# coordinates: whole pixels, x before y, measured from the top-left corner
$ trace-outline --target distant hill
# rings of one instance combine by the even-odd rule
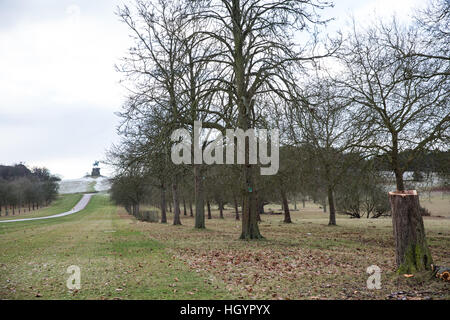
[[[62,194],[78,193],[85,192],[96,192],[107,191],[110,189],[111,185],[108,177],[101,176],[96,178],[90,177],[85,177],[77,179],[69,179],[60,181],[59,186],[59,193]]]

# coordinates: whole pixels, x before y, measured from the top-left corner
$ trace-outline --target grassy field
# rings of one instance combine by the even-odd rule
[[[328,216],[316,205],[308,202],[306,208],[292,212],[293,225],[283,224],[281,215],[263,215],[260,229],[266,240],[251,242],[238,240],[240,232],[240,222],[234,220],[233,209],[225,210],[225,219],[220,219],[217,211],[213,211],[213,219],[207,221],[207,230],[193,229],[193,218],[182,216],[182,226],[166,225],[136,221],[122,210],[110,205],[106,196],[96,195],[85,211],[59,219],[0,225],[0,298],[9,299],[250,299],[450,299],[449,284],[425,274],[418,274],[408,279],[394,273],[394,246],[390,219],[354,219],[338,216],[336,228],[327,226]],[[450,218],[424,218],[428,240],[436,265],[450,265],[448,250],[450,243]],[[81,269],[81,291],[71,291],[66,288],[66,268],[77,264]],[[365,270],[371,265],[377,265],[382,269],[380,290],[369,290],[366,286],[368,275]],[[279,205],[272,208],[279,212]]]
[[[440,216],[450,218],[450,192],[424,192],[421,196],[421,205],[429,210],[433,216]]]
[[[37,210],[24,212],[20,214],[16,211],[16,215],[12,215],[12,211],[9,212],[9,216],[4,216],[6,213],[2,212],[3,216],[0,217],[0,221],[3,220],[7,220],[25,218],[43,217],[69,211],[78,203],[82,196],[82,194],[66,194],[64,195],[59,195],[57,199],[48,207],[45,207]]]
[[[57,219],[15,223],[0,225],[0,298],[5,299],[171,299],[187,299],[191,297],[209,299],[230,297],[226,292],[211,285],[206,285],[202,276],[192,271],[180,261],[171,256],[162,243],[150,238],[148,234],[139,231],[133,220],[120,218],[115,207],[110,205],[106,196],[96,195],[84,211],[73,215]],[[81,269],[81,291],[71,291],[66,288],[66,282],[69,276],[66,271],[70,265],[78,265]]]

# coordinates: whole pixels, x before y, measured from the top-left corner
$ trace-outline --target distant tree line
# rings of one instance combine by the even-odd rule
[[[11,166],[0,165],[0,215],[6,216],[37,209],[43,206],[47,206],[57,197],[60,178],[51,174],[49,170],[45,168],[36,168],[28,169],[24,164],[18,164]]]
[[[405,169],[405,171],[435,172],[439,174],[443,174],[450,171],[450,151],[443,151],[439,150],[431,151],[424,150],[424,151],[412,160]],[[380,170],[384,170],[389,171],[389,163],[387,155],[381,155],[375,158],[376,163],[376,167]],[[399,160],[400,164],[405,165],[409,157],[411,157],[411,153],[408,149],[399,153]]]

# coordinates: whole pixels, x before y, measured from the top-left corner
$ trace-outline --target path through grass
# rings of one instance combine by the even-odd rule
[[[299,211],[292,212],[293,224],[283,224],[281,215],[263,215],[260,230],[267,239],[260,241],[238,241],[241,223],[234,220],[233,210],[225,210],[225,219],[219,219],[217,210],[213,211],[213,219],[206,221],[207,230],[194,230],[192,217],[182,216],[182,225],[140,222],[109,203],[108,196],[96,194],[84,211],[66,217],[48,220],[14,223],[0,225],[0,298],[13,299],[230,299],[449,299],[449,284],[422,274],[407,278],[395,274],[392,224],[390,218],[374,219],[351,219],[339,215],[337,228],[327,226],[328,217],[317,205],[310,203]],[[450,265],[448,250],[450,243],[450,219],[426,217],[425,226],[432,255],[437,264]],[[67,266],[76,265],[81,268],[81,291],[71,291],[66,288]],[[380,290],[369,290],[366,285],[368,276],[366,269],[371,265],[378,265],[382,270]]]
[[[50,206],[39,209],[38,210],[23,212],[20,214],[12,215],[12,211],[9,212],[9,216],[4,216],[6,213],[2,212],[3,215],[0,218],[0,220],[8,220],[26,218],[31,218],[49,216],[69,211],[79,202],[83,195],[81,194],[65,194],[63,195],[58,195],[57,199],[52,202]]]
[[[163,244],[149,237],[148,233],[144,233],[134,228],[135,222],[120,217],[115,207],[111,206],[106,196],[96,195],[84,211],[66,217],[49,220],[15,223],[0,225],[0,298],[7,299],[194,299],[211,299],[226,298],[228,294],[220,287],[205,283],[204,279],[169,254]],[[71,291],[66,288],[66,281],[70,275],[65,272],[70,265],[78,265],[81,269],[81,291]]]

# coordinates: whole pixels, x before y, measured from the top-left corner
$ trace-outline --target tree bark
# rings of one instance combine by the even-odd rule
[[[173,198],[174,210],[174,216],[173,225],[181,225],[180,214],[180,208],[178,191],[178,187],[176,182],[175,181],[172,185]]]
[[[264,199],[259,199],[258,204],[258,213],[260,214],[264,214]]]
[[[205,222],[204,201],[203,178],[203,171],[201,165],[195,164],[194,167],[195,192],[195,228],[200,229],[205,228]]]
[[[185,198],[183,198],[183,212],[184,216],[187,216],[187,210]]]
[[[238,203],[236,196],[234,196],[234,197],[233,201],[234,199],[235,214],[235,218],[236,220],[240,220],[239,216]]]
[[[329,211],[330,211],[329,218],[329,224],[327,225],[331,225],[335,226],[336,224],[336,215],[335,210],[334,199],[333,190],[331,186],[329,186],[328,189],[328,193]]]
[[[431,270],[432,258],[431,253],[428,247],[426,239],[423,221],[420,210],[419,197],[415,189],[406,191],[389,192],[389,197],[392,213],[393,229],[396,251],[396,264],[398,269],[398,273],[402,274],[407,273],[413,273],[418,271]]]
[[[403,172],[399,169],[394,170],[396,181],[396,186],[398,191],[403,191],[405,190],[404,185],[403,176]]]
[[[133,203],[132,209],[133,215],[134,217],[138,217],[139,213],[139,204],[137,203]]]
[[[223,219],[224,219],[223,211],[224,207],[222,200],[220,200],[219,204],[219,208],[220,218]]]
[[[258,214],[257,205],[253,181],[252,165],[244,165],[244,172],[245,182],[246,189],[243,190],[243,197],[242,220],[242,231],[240,239],[263,239],[262,235],[260,233],[258,223]],[[248,145],[246,143],[246,154],[248,150]]]
[[[258,222],[258,216],[256,199],[253,192],[249,192],[246,190],[243,197],[244,201],[242,213],[242,231],[240,239],[247,239],[245,240],[254,239],[261,239],[263,238],[259,231]]]
[[[281,189],[281,192],[282,202],[284,210],[284,223],[292,223],[290,215],[290,211],[289,209],[288,202],[285,191],[282,187]]]
[[[193,211],[192,202],[193,201],[189,200],[190,215],[190,217],[194,217]]]
[[[208,219],[212,219],[211,211],[211,207],[209,199],[207,199],[207,205]]]
[[[162,184],[161,187],[161,223],[167,223],[166,203],[166,188],[164,184]]]
[[[403,177],[403,172],[400,165],[399,155],[398,140],[398,133],[393,133],[392,136],[392,143],[391,162],[392,168],[394,172],[395,175],[397,191],[405,191]]]

